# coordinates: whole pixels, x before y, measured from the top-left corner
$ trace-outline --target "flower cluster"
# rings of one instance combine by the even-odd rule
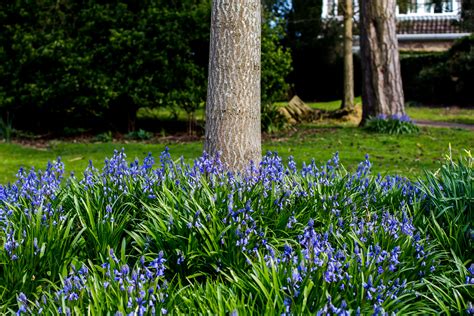
[[[436,275],[446,270],[445,254],[419,224],[425,214],[420,205],[429,197],[421,184],[399,176],[371,176],[371,164],[368,154],[352,173],[342,168],[338,153],[321,165],[313,161],[299,167],[291,156],[286,163],[275,153],[268,152],[259,164],[252,163],[243,173],[227,172],[219,158],[204,154],[190,165],[181,160],[174,163],[167,149],[160,155],[158,164],[150,154],[141,161],[128,162],[124,151],[116,151],[100,170],[89,164],[80,180],[72,177],[62,183],[64,167],[60,160],[48,165],[45,171],[20,171],[16,183],[0,187],[0,262],[8,262],[0,272],[0,285],[9,296],[8,306],[12,309],[16,301],[18,314],[58,313],[67,314],[92,310],[97,313],[112,311],[119,315],[166,314],[171,307],[175,313],[201,313],[209,305],[172,306],[170,302],[195,302],[216,283],[234,286],[235,293],[246,292],[235,301],[244,302],[251,297],[259,313],[273,310],[281,314],[358,315],[395,313],[407,303],[417,302],[426,285],[437,280]],[[474,265],[462,274],[459,289],[465,299],[474,283]],[[224,304],[228,310],[212,310],[213,314],[239,310],[244,307]],[[270,287],[276,302],[270,309],[265,288]],[[122,244],[120,259],[108,247]],[[459,304],[465,311],[470,309],[466,300]],[[407,122],[407,118],[396,118],[401,122]],[[219,292],[212,297],[226,296]]]
[[[407,114],[396,114],[390,115],[382,114],[378,114],[376,117],[376,119],[385,120],[396,120],[404,122],[410,122],[412,121]]]
[[[162,315],[167,314],[167,310],[162,307],[167,297],[167,283],[164,275],[166,262],[161,251],[156,259],[148,262],[142,257],[136,267],[132,269],[126,264],[117,259],[113,250],[110,250],[109,260],[101,265],[103,273],[98,275],[90,272],[86,265],[82,265],[80,269],[76,269],[73,265],[68,276],[62,281],[61,286],[49,302],[44,296],[41,303],[37,301],[33,304],[29,301],[24,293],[20,293],[17,299],[19,308],[16,314],[41,314],[43,310],[47,309],[52,306],[57,306],[57,314],[70,316],[75,307],[86,307],[97,311],[108,312],[115,309],[115,315]],[[98,295],[97,289],[103,291]]]

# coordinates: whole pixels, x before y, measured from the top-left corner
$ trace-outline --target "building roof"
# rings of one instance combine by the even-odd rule
[[[411,16],[397,17],[397,34],[440,34],[457,33],[461,33],[465,32],[460,22],[459,16],[454,15],[426,16],[421,15],[419,16]]]

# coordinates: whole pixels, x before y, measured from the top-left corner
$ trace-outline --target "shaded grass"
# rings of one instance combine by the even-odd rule
[[[444,122],[467,124],[474,125],[474,109],[470,108],[446,107],[434,107],[418,106],[414,107],[410,106],[406,106],[407,115],[414,120],[420,120]],[[164,122],[171,121],[175,122],[178,121],[186,122],[188,118],[187,114],[183,110],[179,109],[173,114],[168,108],[158,108],[154,109],[146,108],[141,108],[137,115],[139,120],[141,120],[146,126],[146,122],[151,121],[160,121]],[[313,108],[329,111],[333,111],[339,109],[341,104],[341,100],[333,100],[335,101],[323,102],[315,102],[307,103],[307,105]],[[204,107],[200,107],[195,113],[195,117],[198,122],[203,122],[205,114]],[[351,125],[346,122],[337,122],[333,121],[332,124],[340,125],[344,126]],[[354,102],[360,106],[361,102],[362,102],[361,97],[356,97]],[[288,102],[278,102],[274,104],[279,107],[285,106]]]
[[[471,149],[474,142],[474,133],[470,131],[457,129],[422,128],[419,135],[407,135],[403,136],[375,134],[353,127],[339,127],[332,125],[306,125],[300,127],[297,131],[280,133],[263,141],[263,150],[277,151],[284,159],[293,155],[297,163],[308,162],[313,158],[318,162],[324,162],[332,157],[335,152],[339,152],[342,163],[350,170],[354,170],[360,162],[368,152],[375,167],[374,172],[402,175],[413,178],[422,174],[422,168],[433,170],[438,168],[443,155],[451,143],[453,150],[453,157],[459,155],[463,149]],[[40,149],[5,143],[0,143],[0,184],[15,180],[16,171],[22,166],[28,169],[33,166],[37,168],[44,168],[46,161],[55,159],[60,155],[66,164],[66,172],[82,172],[91,159],[97,167],[102,167],[104,158],[111,155],[114,149],[124,148],[129,158],[144,158],[149,151],[157,158],[167,145],[174,157],[183,156],[187,162],[201,155],[202,147],[202,142],[172,143],[159,142],[154,144],[148,143],[75,143],[54,141],[50,143],[50,147]]]

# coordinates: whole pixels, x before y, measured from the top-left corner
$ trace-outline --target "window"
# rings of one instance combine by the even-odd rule
[[[427,12],[436,13],[448,13],[453,12],[453,0],[431,0],[427,5]]]
[[[403,14],[416,13],[417,11],[417,1],[415,0],[400,0],[396,2],[398,2],[399,14]]]
[[[460,0],[397,0],[398,10],[398,14],[434,14],[449,13],[453,13],[456,5],[458,5],[454,2]]]

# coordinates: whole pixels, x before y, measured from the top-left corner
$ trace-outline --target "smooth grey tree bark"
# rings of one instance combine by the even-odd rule
[[[220,152],[222,161],[231,171],[242,171],[248,166],[250,161],[258,164],[261,159],[261,140],[260,85],[261,71],[260,67],[261,57],[261,0],[213,0],[212,7],[210,49],[209,72],[206,111],[206,121],[204,150],[212,156]]]
[[[363,77],[362,95],[363,107],[363,115],[361,124],[364,124],[369,116],[386,115],[401,115],[405,114],[404,103],[404,97],[400,67],[398,44],[396,33],[396,22],[395,18],[396,10],[396,0],[360,0],[360,10],[361,32],[360,39],[361,43],[361,58]]]
[[[354,107],[354,79],[353,54],[352,50],[353,46],[353,34],[352,30],[353,6],[352,0],[344,0],[343,12],[344,14],[344,40],[343,44],[344,58],[344,94],[343,101],[341,107],[343,109],[350,109]]]

